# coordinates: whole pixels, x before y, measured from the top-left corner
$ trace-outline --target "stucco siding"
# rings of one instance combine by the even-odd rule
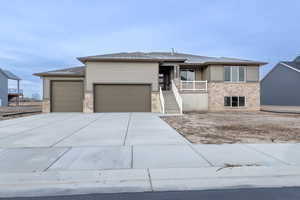
[[[44,77],[43,80],[43,97],[44,101],[46,99],[50,99],[51,87],[50,89],[51,85],[51,80],[66,80],[64,81],[73,80],[84,80],[84,78],[70,77]]]
[[[158,73],[159,67],[158,63],[149,63],[131,62],[133,63],[125,62],[87,62],[86,65],[87,66],[86,71],[86,91],[93,91],[93,83],[148,83],[152,84],[152,91],[158,91]]]
[[[209,74],[210,68],[209,67],[205,67],[203,71],[203,80],[207,80],[210,81],[210,77]]]
[[[0,71],[0,97],[1,101],[0,99],[1,103],[0,106],[7,106],[8,102],[8,80],[6,76],[4,76]]]
[[[195,73],[195,80],[202,80],[203,76],[202,77],[202,72],[200,68],[196,68]]]
[[[294,70],[278,64],[261,82],[261,101],[262,105],[271,105],[294,106],[300,106],[300,94],[299,90],[300,82],[300,73]]]
[[[259,66],[247,66],[246,71],[247,82],[255,82],[259,81]]]
[[[210,68],[210,81],[224,81],[224,66],[220,65],[211,65]]]
[[[189,112],[190,111],[207,111],[208,109],[208,94],[206,93],[181,93],[182,98],[183,102],[183,111]]]

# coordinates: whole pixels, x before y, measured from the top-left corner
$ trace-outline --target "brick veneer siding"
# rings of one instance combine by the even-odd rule
[[[217,111],[232,110],[230,111],[239,110],[256,111],[260,110],[260,86],[259,82],[251,83],[225,83],[223,82],[219,83],[215,82],[217,83],[208,83],[208,107],[209,111]],[[246,102],[245,107],[233,108],[224,106],[224,96],[245,96],[245,98]]]
[[[48,99],[44,99],[42,103],[42,112],[45,113],[49,113],[51,108],[50,107],[50,100]]]

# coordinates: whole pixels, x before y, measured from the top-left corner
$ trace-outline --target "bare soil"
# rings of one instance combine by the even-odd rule
[[[10,106],[6,107],[0,107],[0,120],[15,118],[32,115],[37,114],[42,111],[42,107],[41,102],[21,102],[20,106],[15,106],[14,104],[10,104]],[[3,115],[10,114],[14,114],[16,113],[20,113],[22,114],[13,115],[8,117],[4,117]],[[38,112],[36,113],[30,113],[32,112]]]
[[[219,112],[217,113],[189,113],[182,116],[174,116],[162,117],[168,124],[174,128],[186,138],[193,143],[212,144],[235,143],[263,143],[296,142],[300,142],[300,114],[283,114],[263,112]]]

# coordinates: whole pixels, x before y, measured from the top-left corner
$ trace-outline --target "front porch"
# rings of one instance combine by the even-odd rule
[[[191,66],[169,65],[167,66],[163,65],[159,67],[159,76],[160,96],[162,111],[164,113],[176,113],[181,114],[185,111],[200,111],[208,109],[208,97],[207,93],[208,89],[208,81],[206,80],[207,66]]]
[[[205,72],[206,74],[206,66],[182,66],[177,65],[173,66],[160,66],[159,69],[159,84],[163,91],[164,90],[171,90],[172,88],[172,82],[174,82],[175,86],[176,86],[180,93],[186,93],[190,92],[195,93],[199,92],[200,93],[207,92],[207,82]]]

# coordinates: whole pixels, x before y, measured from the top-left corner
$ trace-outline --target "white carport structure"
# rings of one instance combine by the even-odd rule
[[[7,87],[7,88],[2,88],[5,89],[7,92],[7,96],[9,99],[9,95],[12,95],[17,98],[17,105],[21,104],[20,103],[20,98],[19,98],[21,94],[20,86],[20,82],[21,78],[20,78],[11,72],[7,70],[1,69],[0,67],[0,73],[2,73],[7,79],[6,82],[8,82],[7,80],[13,80],[17,81],[17,88],[9,88],[8,87],[6,83],[4,87]]]

